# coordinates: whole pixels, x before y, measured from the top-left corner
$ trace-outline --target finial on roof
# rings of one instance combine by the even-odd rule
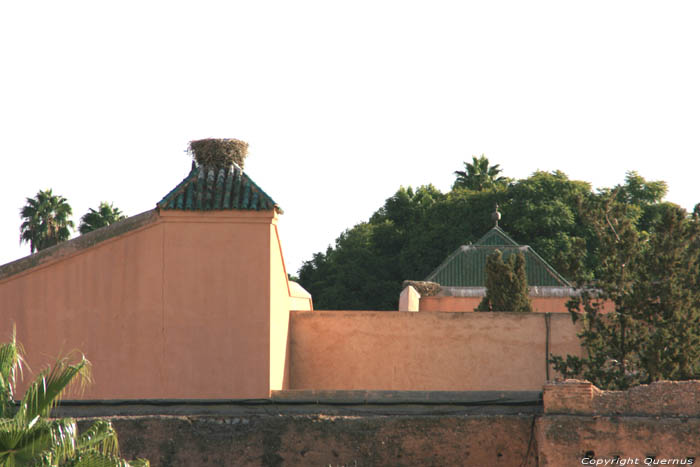
[[[235,139],[218,139],[211,138],[199,140],[190,141],[189,146],[189,150],[198,165],[204,165],[220,167],[229,166],[232,162],[243,168],[244,162],[247,155],[248,144],[243,141]]]
[[[491,217],[495,224],[495,227],[498,227],[498,223],[501,218],[501,214],[498,210],[499,206],[498,203],[496,203],[494,212],[493,212]]]

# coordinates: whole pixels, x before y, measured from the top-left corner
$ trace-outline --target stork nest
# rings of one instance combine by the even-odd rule
[[[247,155],[248,143],[240,140],[230,138],[222,139],[209,138],[189,142],[189,152],[198,165],[202,165],[219,167],[226,167],[234,163],[243,168],[245,159]]]

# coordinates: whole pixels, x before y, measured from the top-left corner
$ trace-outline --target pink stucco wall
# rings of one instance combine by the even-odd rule
[[[94,384],[90,385],[82,397],[87,399],[144,398],[233,398],[268,397],[270,389],[285,389],[288,379],[287,339],[289,296],[274,212],[235,211],[207,212],[163,211],[144,226],[86,248],[72,251],[70,244],[59,246],[54,258],[50,257],[35,266],[0,279],[0,336],[9,337],[13,323],[17,326],[18,339],[27,350],[30,366],[37,370],[73,348],[83,352],[93,363]]]
[[[569,314],[510,313],[377,312],[371,311],[316,311],[312,312],[292,312],[290,336],[291,356],[290,389],[448,390],[540,390],[546,379],[547,318],[549,321],[549,353],[580,355],[581,347]],[[556,374],[550,370],[550,378]]]
[[[15,323],[19,340],[27,349],[30,365],[35,371],[74,348],[82,352],[93,362],[94,382],[81,397],[88,399],[191,398],[263,398],[276,389],[497,390],[539,390],[546,377],[546,345],[555,354],[577,353],[581,350],[568,314],[460,313],[424,312],[293,311],[290,318],[290,308],[312,308],[307,293],[288,283],[274,212],[228,211],[167,211],[149,213],[137,227],[108,238],[100,238],[98,231],[0,269],[0,339],[8,338]]]

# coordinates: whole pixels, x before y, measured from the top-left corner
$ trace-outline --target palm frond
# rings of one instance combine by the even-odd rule
[[[74,419],[66,419],[48,420],[37,416],[29,421],[19,418],[5,419],[0,422],[0,465],[28,465],[38,463],[49,465],[57,465],[58,459],[68,459],[75,455],[75,440],[77,429]]]
[[[96,451],[102,454],[111,456],[118,455],[118,451],[119,453],[117,434],[110,422],[105,420],[98,420],[93,423],[91,427],[80,435],[78,439],[78,446],[81,451],[92,450]]]
[[[26,364],[23,357],[24,351],[21,345],[16,342],[16,327],[13,325],[12,341],[0,346],[0,418],[5,417],[10,417],[14,410],[14,392],[16,383],[17,375],[23,376],[23,364]]]
[[[83,356],[80,362],[76,364],[69,364],[67,357],[58,360],[54,366],[43,370],[32,383],[26,392],[21,402],[17,415],[28,418],[38,415],[49,417],[51,411],[61,399],[65,391],[75,378],[79,378],[78,383],[81,390],[90,382],[90,362]]]
[[[54,366],[42,370],[26,392],[18,409],[14,411],[14,388],[17,372],[21,372],[24,350],[16,341],[16,333],[13,329],[12,342],[0,345],[0,417],[0,467],[29,466],[57,467],[62,466],[117,467],[149,467],[148,460],[139,459],[130,462],[119,458],[117,435],[110,421],[98,420],[79,437],[75,419],[49,419],[50,412],[73,383],[77,383],[81,390],[90,380],[90,364],[83,355],[76,364],[69,363],[69,357],[60,358]]]

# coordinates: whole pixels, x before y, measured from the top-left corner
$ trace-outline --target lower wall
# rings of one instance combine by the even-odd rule
[[[128,406],[111,403],[60,407],[59,416],[75,415],[123,414],[110,417],[118,431],[122,455],[127,458],[146,457],[154,467],[207,466],[481,466],[670,465],[693,465],[700,462],[700,381],[677,383],[657,383],[623,392],[601,391],[582,380],[545,385],[543,399],[534,398],[532,393],[359,392],[285,391],[273,393],[272,399],[261,401],[164,401],[132,403]],[[81,418],[79,424],[81,430],[86,429],[95,418]],[[139,415],[155,413],[170,415]]]
[[[696,417],[692,418],[620,416],[594,416],[546,415],[537,422],[537,440],[539,448],[539,466],[595,465],[589,462],[601,462],[596,465],[689,465],[689,459],[694,459],[690,465],[700,463],[700,419]],[[612,463],[617,456],[620,460],[618,464]]]
[[[292,312],[290,331],[290,389],[442,390],[540,390],[546,379],[554,377],[554,372],[546,366],[547,353],[580,355],[581,348],[569,314],[511,313],[428,313],[353,311],[315,311],[311,312]]]
[[[639,386],[626,391],[602,391],[586,381],[568,380],[563,382],[549,383],[544,386],[544,415],[538,422],[537,431],[540,465],[551,466],[590,464],[592,457],[601,465],[610,465],[616,458],[620,459],[616,465],[686,465],[700,463],[700,381],[662,382]]]
[[[202,416],[174,417],[125,417],[112,419],[119,436],[121,454],[126,458],[146,457],[153,467],[196,466],[406,466],[428,465],[441,466],[537,466],[536,449],[531,432],[533,416],[505,415],[474,416],[454,415],[406,416],[305,414],[301,415],[271,413],[267,415],[224,417]],[[79,426],[84,430],[92,420],[84,418]]]

